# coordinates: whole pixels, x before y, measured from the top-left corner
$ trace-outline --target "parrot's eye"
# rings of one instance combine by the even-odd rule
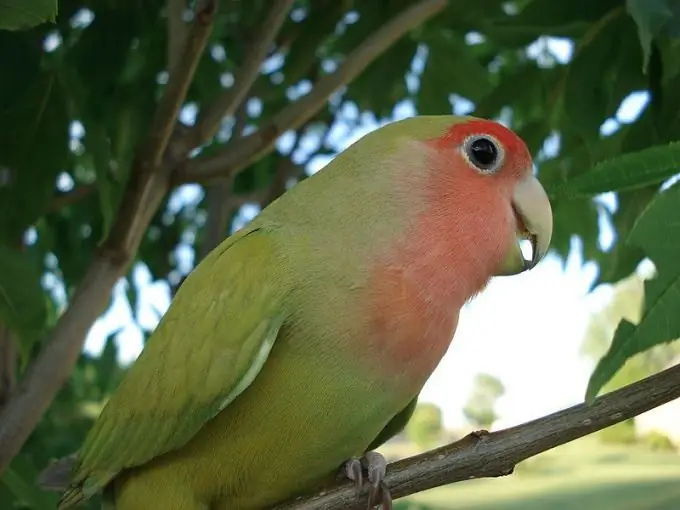
[[[481,172],[487,174],[496,172],[501,165],[503,158],[503,153],[502,149],[494,139],[487,136],[474,136],[467,140],[464,147],[465,153],[469,161]]]

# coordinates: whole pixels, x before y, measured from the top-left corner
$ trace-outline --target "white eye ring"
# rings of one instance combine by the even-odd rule
[[[502,146],[495,137],[488,135],[472,135],[465,140],[462,147],[462,153],[467,162],[480,173],[487,175],[496,173],[502,165],[504,160],[504,151]]]

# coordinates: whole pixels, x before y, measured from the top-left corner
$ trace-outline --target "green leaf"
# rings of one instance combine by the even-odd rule
[[[659,128],[662,132],[665,138],[669,140],[680,140],[680,96],[677,92],[680,88],[680,72],[671,81],[670,79],[664,88],[664,97],[662,117],[659,122]]]
[[[631,190],[654,184],[658,184],[680,172],[680,142],[674,142],[669,144],[655,146],[607,160],[596,165],[589,171],[574,178],[553,191],[555,195],[562,195],[572,198],[583,196],[591,196],[610,191],[618,191]]]
[[[36,489],[35,483],[37,472],[32,463],[25,454],[20,454],[12,463],[3,475],[1,481],[18,500],[27,505],[33,510],[50,510],[55,508],[58,498],[57,494],[44,492]]]
[[[17,243],[25,229],[37,219],[45,210],[54,193],[56,177],[62,171],[66,169],[70,156],[68,149],[68,120],[65,93],[55,73],[40,70],[40,41],[23,32],[17,33],[0,32],[0,67],[2,74],[0,81],[0,171],[0,237]]]
[[[57,0],[2,0],[0,3],[0,29],[11,30],[23,30],[32,28],[44,22],[55,22],[58,9]]]
[[[473,54],[473,49],[449,31],[436,38],[430,36],[424,40],[428,45],[428,52],[427,61],[421,77],[416,106],[420,115],[436,114],[447,114],[452,112],[452,107],[448,97],[452,94],[457,94],[475,102],[486,96],[492,89],[488,71]]]
[[[670,3],[670,8],[672,13],[672,17],[671,19],[664,28],[664,32],[667,36],[675,38],[680,38],[680,2],[676,1]]]
[[[0,243],[0,309],[0,320],[19,335],[21,340],[19,344],[21,353],[25,357],[29,352],[37,333],[44,327],[47,317],[47,305],[45,295],[41,286],[41,273],[32,260],[23,253]]]
[[[645,282],[645,309],[640,322],[636,325],[624,320],[619,324],[608,352],[600,359],[589,381],[586,393],[586,401],[591,402],[602,388],[632,356],[645,351],[656,345],[669,342],[680,337],[680,264],[680,245],[677,241],[680,237],[680,185],[676,184],[656,197],[635,224],[629,238],[628,242],[643,248],[645,252],[655,263],[658,273],[656,277]]]
[[[396,103],[407,96],[407,91],[404,78],[412,61],[417,49],[416,43],[412,39],[405,37],[399,40],[389,49],[385,53],[382,58],[375,61],[348,86],[345,97],[356,102],[360,109],[374,112],[378,116],[388,116]]]
[[[673,15],[670,5],[671,0],[626,0],[626,8],[628,13],[634,20],[637,25],[639,39],[643,52],[643,71],[646,72],[651,52],[652,41],[661,31],[671,19]]]
[[[487,118],[496,117],[505,106],[512,104],[514,108],[528,109],[535,104],[536,99],[545,95],[545,90],[555,76],[555,70],[547,70],[541,69],[532,61],[526,61],[516,66],[508,66],[501,69],[496,87],[476,104],[475,115]]]
[[[616,63],[621,24],[617,22],[622,17],[619,10],[612,10],[591,27],[583,38],[576,54],[569,66],[564,89],[564,110],[572,126],[588,143],[593,144],[597,142],[600,127],[605,120],[611,93],[607,77]],[[593,80],[593,76],[598,76],[598,80]]]
[[[91,156],[96,176],[96,184],[98,191],[99,200],[103,223],[102,228],[102,232],[100,241],[103,241],[107,236],[115,215],[121,193],[120,192],[122,186],[117,186],[111,181],[112,177],[110,170],[112,161],[110,141],[103,126],[98,123],[94,122],[85,124],[84,145]]]
[[[121,369],[117,362],[118,354],[118,345],[116,341],[117,335],[124,329],[121,327],[111,332],[106,339],[105,344],[100,356],[94,363],[96,368],[97,384],[102,392],[102,395],[106,395],[114,390],[118,383],[117,376],[120,375]]]
[[[631,274],[645,256],[642,248],[625,242],[629,236],[638,217],[646,208],[652,199],[656,196],[657,186],[651,186],[618,194],[618,208],[611,218],[619,241],[613,246],[612,250],[603,257],[600,264],[600,274],[593,284],[592,288],[604,283],[615,283]]]
[[[294,85],[306,77],[313,66],[318,60],[318,56],[325,40],[332,34],[335,27],[345,13],[346,7],[342,2],[333,2],[329,4],[314,2],[309,6],[309,14],[299,25],[299,34],[293,39],[283,67],[285,85]]]
[[[588,0],[573,0],[569,2],[556,2],[552,0],[534,0],[527,3],[517,16],[508,18],[508,24],[513,24],[519,26],[535,26],[548,27],[557,27],[584,22],[592,22],[598,20],[608,12],[618,6],[618,0],[603,0],[595,2]]]
[[[570,253],[572,236],[576,235],[583,241],[584,259],[589,260],[597,259],[600,254],[597,242],[599,233],[598,224],[598,212],[595,202],[590,198],[571,200],[560,199],[552,201],[554,219],[553,232],[550,248],[565,260]]]

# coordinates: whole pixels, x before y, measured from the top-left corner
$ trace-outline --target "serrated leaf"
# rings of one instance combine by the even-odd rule
[[[591,196],[610,191],[618,191],[631,190],[654,184],[659,184],[680,172],[680,142],[674,142],[666,145],[659,145],[604,161],[594,166],[591,170],[572,179],[553,191],[557,195],[563,195],[572,198],[582,196]]]
[[[680,337],[680,266],[677,262],[680,258],[680,245],[677,241],[680,237],[680,185],[675,185],[656,197],[635,224],[628,240],[631,244],[642,247],[647,255],[654,261],[658,272],[656,277],[645,282],[645,310],[637,326],[624,320],[619,324],[610,347],[606,354],[600,359],[591,376],[586,393],[586,401],[591,402],[603,387],[610,380],[629,358],[656,345],[669,342]]]
[[[639,38],[643,53],[643,71],[646,72],[651,53],[652,42],[670,20],[673,14],[671,10],[669,0],[626,0],[626,9],[628,13],[634,20],[637,26]]]
[[[0,3],[0,29],[9,30],[24,30],[32,28],[44,22],[55,22],[58,9],[57,0],[2,0]]]
[[[41,272],[31,259],[21,252],[0,243],[0,298],[0,320],[20,336],[20,350],[23,358],[30,351],[31,345],[36,338],[36,334],[44,327],[47,317],[47,304],[45,295],[41,286]]]

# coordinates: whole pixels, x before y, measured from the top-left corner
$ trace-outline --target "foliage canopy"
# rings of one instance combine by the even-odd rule
[[[433,114],[455,112],[502,119],[522,136],[535,156],[540,178],[552,199],[555,217],[553,253],[563,259],[575,248],[600,267],[597,283],[615,282],[629,275],[646,256],[656,264],[658,276],[645,282],[645,307],[638,325],[622,322],[591,380],[587,397],[592,398],[631,355],[680,336],[680,192],[680,186],[668,184],[680,166],[680,3],[673,0],[532,0],[453,2],[296,0],[260,60],[251,61],[261,26],[275,3],[265,0],[221,1],[165,154],[174,164],[156,199],[142,203],[132,190],[145,179],[134,172],[157,119],[156,106],[182,57],[176,49],[180,31],[190,38],[188,11],[176,0],[60,1],[57,18],[54,2],[31,2],[23,17],[16,14],[17,0],[0,6],[0,41],[0,308],[1,404],[11,400],[15,377],[21,381],[56,333],[64,308],[101,260],[111,261],[99,282],[103,307],[118,276],[125,278],[127,298],[134,311],[141,299],[128,262],[147,267],[154,280],[168,281],[173,291],[197,260],[242,219],[244,203],[265,205],[285,190],[287,183],[304,178],[307,164],[333,156],[342,137],[367,119],[386,120],[398,112]],[[2,479],[0,499],[18,508],[50,508],[55,496],[30,490],[37,471],[52,458],[73,452],[124,370],[116,362],[116,345],[110,338],[99,357],[81,353],[69,378]],[[366,60],[356,79],[337,77],[356,63],[354,51],[386,22],[417,3],[438,7],[434,15]],[[239,84],[249,63],[257,72],[238,107],[206,133],[191,132],[191,126]],[[622,101],[634,93],[648,98],[635,119],[622,119],[618,113]],[[610,247],[599,242],[600,221],[609,222],[616,234]],[[85,333],[101,310],[97,307],[77,330]],[[601,194],[615,198],[615,207],[606,206]],[[138,218],[140,234],[128,234],[135,222]],[[555,54],[555,42],[569,51]]]

